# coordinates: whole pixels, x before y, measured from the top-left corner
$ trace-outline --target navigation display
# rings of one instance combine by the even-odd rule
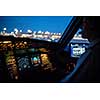
[[[37,66],[39,66],[41,63],[39,55],[32,55],[31,60],[32,65]]]
[[[28,56],[23,56],[25,57],[17,57],[17,61],[19,69],[19,70],[23,70],[27,68],[30,68],[30,65]]]

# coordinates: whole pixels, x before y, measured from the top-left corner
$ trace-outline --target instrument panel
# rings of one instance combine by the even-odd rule
[[[39,40],[30,39],[24,38],[4,37],[0,37],[0,82],[57,82],[66,75],[70,73],[74,68],[75,64],[69,59],[69,55],[61,49],[60,45],[57,43],[50,42]]]
[[[51,55],[55,53],[50,51],[52,51],[49,47],[52,47],[53,50],[55,49],[54,44],[51,46],[49,42],[46,42],[34,40],[34,41],[26,39],[21,39],[10,37],[2,37],[4,38],[0,38],[0,53],[4,58],[4,59],[2,57],[1,60],[5,60],[3,62],[1,61],[0,64],[2,63],[2,69],[3,67],[6,71],[7,75],[6,76],[6,80],[4,77],[4,80],[11,81],[21,81],[21,82],[29,80],[40,80],[42,75],[42,79],[45,80],[46,80],[47,79],[46,74],[47,76],[49,72],[49,75],[51,78],[50,74],[55,72],[57,68],[57,66],[52,62],[52,58]],[[53,55],[54,57],[56,56],[54,55]],[[45,77],[45,79],[43,78]]]

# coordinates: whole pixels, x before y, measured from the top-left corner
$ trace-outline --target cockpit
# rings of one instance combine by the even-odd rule
[[[62,33],[54,33],[46,31],[47,32],[37,31],[39,32],[28,30],[26,33],[21,30],[14,29],[14,32],[7,32],[6,25],[9,22],[13,19],[14,21],[14,16],[5,17],[1,16],[3,17],[0,17],[0,20],[2,20],[0,27],[1,31],[0,38],[0,82],[33,82],[43,83],[41,82],[51,83],[58,82],[64,77],[72,72],[75,67],[76,63],[80,56],[84,53],[87,48],[88,44],[89,46],[89,42],[87,39],[83,39],[80,34],[81,28],[81,17],[71,16],[66,16],[64,17],[60,16],[65,22],[63,27],[59,27],[60,23],[57,27],[51,26],[57,29],[61,28],[63,29]],[[56,22],[51,16],[47,17],[42,16],[38,18],[39,23],[42,23],[40,19],[48,19],[51,21],[55,21],[55,24],[57,24],[57,18],[59,19],[56,15]],[[23,20],[25,16],[16,16],[16,18]],[[47,26],[52,27],[48,24],[44,25],[44,26],[41,24],[43,28]],[[33,16],[29,17],[32,19],[36,19],[37,18]],[[28,24],[30,22],[26,21],[27,25]],[[20,26],[21,21],[18,25]],[[29,25],[34,25],[34,23]],[[11,25],[9,25],[11,28],[12,23]],[[38,26],[40,25],[36,25],[36,27]],[[10,22],[13,23],[15,22]]]

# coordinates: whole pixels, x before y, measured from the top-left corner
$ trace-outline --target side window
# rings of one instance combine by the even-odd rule
[[[79,28],[76,33],[71,40],[67,46],[65,47],[65,51],[69,51],[70,55],[69,53],[70,57],[70,58],[66,60],[68,61],[66,65],[66,67],[67,73],[68,73],[72,72],[74,68],[76,65],[77,61],[81,55],[85,52],[89,44],[89,43],[88,39],[83,39],[81,34],[80,33],[82,30]]]
[[[88,47],[89,43],[88,39],[85,39],[81,37],[83,36],[79,33],[83,30],[81,30],[80,27],[72,39],[69,44],[70,52],[70,56],[75,58],[79,58],[81,55],[82,54],[85,52],[87,47]]]

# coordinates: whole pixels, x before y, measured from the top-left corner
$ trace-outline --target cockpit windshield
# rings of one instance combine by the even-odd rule
[[[74,16],[0,16],[0,35],[7,36],[13,36],[17,38],[18,37],[23,38],[27,38],[36,39],[49,41],[54,42],[58,42],[61,37],[63,34],[66,28],[69,24],[71,21],[73,17]]]

